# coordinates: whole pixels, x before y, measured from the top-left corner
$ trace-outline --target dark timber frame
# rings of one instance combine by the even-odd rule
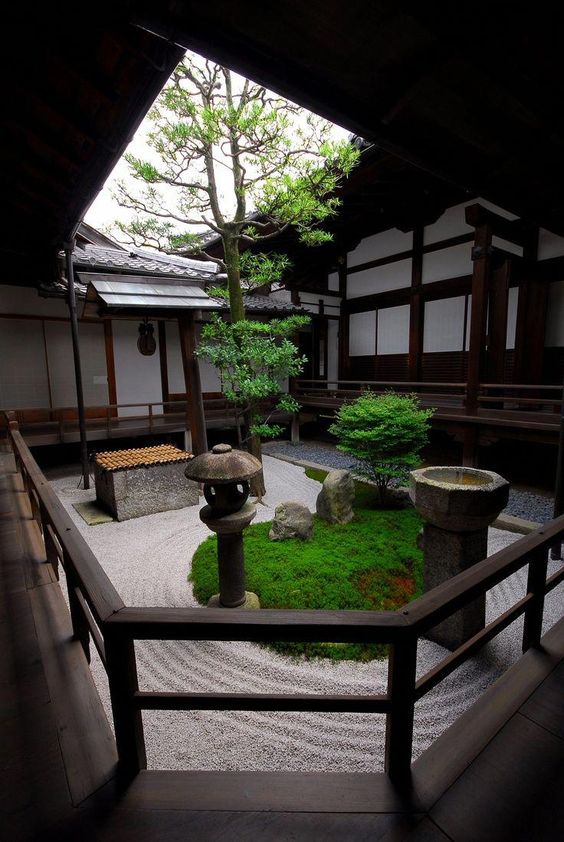
[[[517,618],[525,615],[523,651],[539,645],[545,594],[564,581],[564,567],[546,579],[547,550],[564,537],[564,515],[395,612],[347,611],[280,611],[274,610],[227,612],[218,609],[144,608],[126,607],[35,462],[11,414],[8,420],[12,447],[37,522],[45,542],[47,559],[56,573],[60,562],[65,570],[75,639],[81,643],[88,660],[90,656],[90,639],[96,647],[108,674],[120,771],[126,779],[132,778],[146,766],[142,717],[142,710],[248,710],[327,711],[381,713],[387,716],[385,770],[400,788],[410,782],[414,705],[423,696]],[[388,689],[385,695],[341,695],[155,692],[145,692],[138,687],[134,640],[163,640],[320,641],[385,643],[391,646]],[[527,565],[529,570],[527,593],[522,599],[420,678],[416,679],[416,643],[425,632],[475,598]]]

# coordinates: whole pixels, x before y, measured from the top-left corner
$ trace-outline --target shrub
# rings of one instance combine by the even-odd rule
[[[421,409],[416,395],[390,392],[379,395],[368,392],[351,402],[344,403],[336,414],[336,420],[328,430],[338,438],[338,449],[356,457],[360,463],[358,472],[376,483],[382,505],[385,501],[387,488],[392,480],[406,480],[409,471],[417,466],[421,449],[427,441],[428,431],[428,420],[433,411]]]

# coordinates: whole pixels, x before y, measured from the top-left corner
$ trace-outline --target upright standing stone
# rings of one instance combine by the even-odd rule
[[[324,520],[330,523],[346,524],[352,520],[354,516],[352,505],[355,495],[354,481],[349,470],[334,470],[329,473],[324,481],[322,489],[317,498],[316,507],[317,514]]]

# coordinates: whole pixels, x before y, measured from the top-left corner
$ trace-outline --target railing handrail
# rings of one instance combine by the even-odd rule
[[[456,382],[452,383],[425,381],[379,381],[360,378],[352,380],[346,380],[336,377],[326,380],[299,378],[293,380],[294,384],[308,383],[327,384],[331,383],[372,385],[389,386],[420,387],[424,386],[434,388],[457,388],[466,389],[467,382]]]
[[[145,709],[329,710],[383,713],[388,717],[385,769],[396,781],[406,777],[410,767],[415,702],[517,618],[525,613],[524,649],[540,642],[544,596],[564,580],[564,567],[546,579],[548,549],[564,537],[564,514],[394,612],[293,610],[229,611],[216,608],[126,607],[108,577],[39,468],[20,433],[14,417],[9,417],[9,434],[48,549],[47,556],[61,557],[65,568],[74,633],[89,657],[89,635],[94,640],[108,674],[118,752],[123,770],[134,776],[145,763],[142,714]],[[138,639],[364,642],[390,644],[388,694],[323,696],[308,694],[145,692],[138,688],[134,643]],[[416,650],[420,635],[524,566],[529,565],[527,591],[524,597],[416,681]]]
[[[10,433],[20,461],[39,498],[40,504],[47,517],[47,521],[53,528],[64,552],[72,568],[72,573],[77,577],[80,588],[98,623],[103,623],[109,616],[125,607],[122,599],[92,551],[87,544],[56,494],[36,463],[19,430],[11,428]]]

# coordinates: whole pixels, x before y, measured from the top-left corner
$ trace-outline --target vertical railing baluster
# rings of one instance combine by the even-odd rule
[[[417,650],[417,637],[414,636],[404,641],[393,644],[390,648],[388,672],[388,694],[391,704],[391,711],[386,718],[385,770],[394,783],[401,784],[407,782],[410,776],[414,717]]]
[[[73,561],[63,549],[64,556],[63,560],[65,573],[73,632],[73,638],[79,641],[83,649],[86,659],[90,664],[90,651],[89,628],[88,623],[76,594],[75,589],[79,586],[73,571]]]
[[[106,667],[109,684],[120,773],[126,778],[133,778],[142,769],[146,768],[146,755],[141,711],[134,708],[132,703],[134,694],[138,689],[138,682],[134,642],[131,638],[108,631],[107,624],[104,629],[104,641],[106,656]]]
[[[531,552],[529,562],[527,588],[527,593],[532,594],[533,598],[526,608],[525,613],[522,648],[524,652],[533,646],[539,646],[542,630],[548,558],[548,553],[546,547]]]
[[[59,580],[59,553],[52,528],[45,518],[44,523],[44,540],[46,552],[46,558],[48,563],[51,564],[57,580]]]

